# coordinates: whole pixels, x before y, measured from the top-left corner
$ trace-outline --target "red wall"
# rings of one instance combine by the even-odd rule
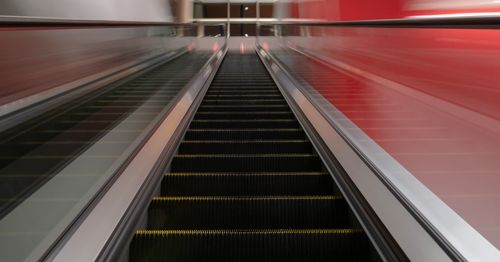
[[[289,5],[290,11],[289,13],[292,18],[317,19],[330,21],[347,20],[357,20],[380,19],[399,18],[404,16],[402,9],[402,0],[387,0],[383,1],[363,0],[320,0],[318,1],[297,1],[293,2]]]
[[[440,8],[432,9],[431,8],[423,9],[413,8],[411,4],[416,3],[422,0],[328,0],[314,0],[310,1],[300,0],[294,0],[288,5],[290,18],[315,19],[330,21],[344,21],[361,20],[384,19],[396,19],[411,16],[425,15],[448,14],[468,13],[477,12],[500,12],[500,7],[494,7],[492,0],[483,0],[477,1],[477,9],[472,5],[465,7],[458,6],[451,1],[449,3],[449,8],[443,8],[441,3]],[[490,4],[489,8],[479,8],[485,4]],[[436,4],[442,0],[435,0]]]
[[[500,77],[500,29],[422,28],[398,28],[307,26],[307,36],[293,33],[284,41],[274,44],[267,44],[270,50],[282,48],[282,42],[290,46],[316,55],[337,66],[327,67],[317,61],[309,62],[298,56],[286,64],[290,68],[296,67],[295,71],[385,151],[498,248],[500,244],[500,172]],[[475,5],[459,6],[457,1],[449,0],[443,5],[444,0],[347,0],[313,1],[299,0],[289,6],[291,17],[335,21],[405,18],[409,16],[500,11],[492,0],[471,0],[467,3],[488,4],[490,8],[474,9]]]

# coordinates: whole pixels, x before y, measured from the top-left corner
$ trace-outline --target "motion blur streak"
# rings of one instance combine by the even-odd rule
[[[300,56],[281,55],[282,62],[325,97],[373,140],[497,247],[500,246],[500,195],[500,127],[500,82],[498,78],[500,55],[500,30],[464,29],[360,28],[321,27],[289,28],[287,32],[293,32],[280,42],[269,38],[261,38],[262,42],[268,43],[272,52],[281,53],[283,45],[297,49],[320,58],[331,66]],[[308,37],[300,37],[297,32],[307,32]]]
[[[284,30],[285,36],[281,41],[261,37],[261,43],[269,44],[269,49],[277,54],[290,47],[320,58],[330,66],[299,56],[281,56],[282,61],[326,98],[373,140],[498,248],[500,244],[500,160],[500,68],[500,29],[471,29],[379,28],[311,26],[294,27],[290,26]],[[500,13],[500,2],[495,0],[401,0],[373,1],[355,0],[307,1],[281,1],[283,10],[279,12],[288,18],[309,19],[332,21],[442,17],[466,17],[489,16]]]
[[[144,27],[86,28],[73,27],[52,29],[37,28],[33,30],[26,28],[11,28],[11,30],[0,30],[0,101],[0,106],[8,103],[52,88],[73,81],[128,63],[139,62],[186,46],[193,40],[189,38],[174,38],[177,28],[165,26],[142,26]]]
[[[335,21],[366,20],[379,19],[395,19],[416,16],[422,16],[444,14],[455,14],[474,13],[479,14],[489,12],[500,12],[500,2],[496,0],[452,0],[448,1],[438,0],[391,0],[377,1],[355,0],[291,0],[289,1],[279,1],[282,6],[286,9],[276,13],[287,18],[316,19],[314,20]]]

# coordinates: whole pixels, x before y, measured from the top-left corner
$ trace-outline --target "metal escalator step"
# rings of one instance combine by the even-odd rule
[[[229,87],[240,86],[257,87],[261,87],[276,88],[276,86],[271,82],[256,83],[254,82],[242,82],[244,81],[236,83],[234,82],[224,82],[226,83],[218,82],[214,83],[213,87]]]
[[[313,150],[312,144],[307,140],[263,140],[259,141],[251,140],[235,140],[231,141],[217,140],[186,140],[180,145],[178,153],[181,154],[255,154],[268,154],[272,153],[276,154],[283,153],[289,153],[300,154],[311,153]]]
[[[291,172],[289,173],[169,173],[165,175],[162,182],[161,193],[164,196],[208,196],[212,195],[227,196],[245,196],[268,195],[331,195],[334,187],[333,182],[329,174],[320,172],[296,173]]]
[[[271,90],[278,91],[279,89],[274,85],[265,85],[245,86],[236,85],[234,86],[220,86],[212,85],[209,90],[209,92],[212,91],[251,91],[249,92],[258,91],[267,91]]]
[[[240,94],[233,95],[227,94],[208,94],[204,97],[211,99],[217,99],[221,98],[232,99],[250,99],[269,98],[275,98],[273,99],[282,98],[283,97],[279,94],[248,94],[242,93]]]
[[[368,240],[362,231],[349,229],[318,229],[312,230],[305,230],[167,230],[144,230],[136,232],[130,253],[130,262],[147,261],[153,262],[160,261],[180,261],[184,262],[207,261],[227,262],[231,261],[246,262],[275,262],[279,261],[296,262],[369,261],[367,250],[369,246]]]
[[[321,160],[318,155],[312,154],[250,154],[246,155],[236,154],[231,155],[227,154],[208,154],[204,155],[194,154],[192,155],[176,155],[173,160],[171,166],[172,172],[295,172],[318,171],[322,171],[322,165]]]
[[[292,111],[262,111],[240,112],[228,112],[198,111],[193,119],[199,120],[197,119],[273,119],[294,118]]]
[[[206,95],[210,96],[219,97],[223,97],[244,96],[260,96],[264,97],[273,96],[280,95],[279,91],[275,89],[268,89],[256,91],[240,90],[222,91],[214,89],[207,92]]]
[[[255,74],[251,75],[243,74],[236,74],[230,75],[226,74],[228,75],[220,75],[213,80],[215,80],[221,82],[230,82],[237,81],[235,82],[243,81],[259,83],[260,82],[264,82],[273,84],[271,79],[270,78],[266,78],[267,74]]]
[[[282,105],[286,105],[286,100],[282,98],[278,99],[205,99],[203,100],[201,105],[276,105],[280,104]]]
[[[281,139],[304,139],[306,136],[303,130],[299,128],[285,128],[281,129],[267,128],[259,128],[255,129],[190,129],[186,131],[185,138],[187,140],[241,140],[258,139],[263,140],[274,139],[272,140]]]
[[[216,91],[220,90],[221,91],[240,91],[244,90],[253,91],[277,90],[276,86],[245,86],[235,85],[233,86],[211,86],[209,90],[209,92],[212,91],[216,90]]]
[[[198,112],[206,112],[204,111],[213,112],[220,112],[233,111],[231,112],[244,111],[248,112],[255,111],[282,111],[287,110],[289,109],[288,105],[284,104],[266,105],[227,105],[221,104],[223,105],[202,105],[198,108]]]
[[[195,129],[204,128],[298,128],[301,126],[296,119],[290,118],[288,119],[194,119],[191,123],[190,127]]]
[[[337,196],[269,196],[247,197],[205,196],[197,196],[175,197],[168,196],[166,197],[155,197],[149,206],[148,229],[158,230],[165,229],[222,229],[226,228],[233,229],[247,229],[251,228],[260,229],[277,229],[288,228],[292,229],[321,228],[346,228],[350,227],[346,200]]]

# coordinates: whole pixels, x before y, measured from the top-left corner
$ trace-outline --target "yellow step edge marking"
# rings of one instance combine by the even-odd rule
[[[157,196],[152,198],[153,201],[260,201],[277,200],[275,201],[282,200],[338,200],[344,198],[341,196],[336,196],[332,195],[322,196],[323,195],[315,196],[314,195],[308,196],[296,196],[292,195],[290,196],[243,196],[239,197],[223,196],[189,196],[177,197],[161,196]]]
[[[258,157],[316,157],[319,155],[315,154],[179,154],[173,157],[178,158],[201,158],[199,157],[206,158],[218,158],[222,157],[233,158],[237,158]]]
[[[244,230],[238,229],[234,230],[226,229],[221,230],[137,230],[136,235],[142,236],[155,235],[231,235],[229,234],[238,235],[268,235],[291,234],[346,234],[361,233],[364,231],[360,229],[270,229],[252,229]]]
[[[309,141],[307,140],[184,140],[186,141],[182,141],[182,143],[191,143],[195,144],[202,143],[200,144],[207,143],[309,143]]]
[[[298,128],[283,128],[279,129],[273,128],[250,128],[246,129],[245,128],[241,129],[189,129],[186,131],[201,132],[213,131],[220,132],[224,132],[241,131],[245,132],[264,131],[272,131],[270,132],[279,131],[294,131],[294,132],[298,131],[302,131],[302,129]]]
[[[214,89],[207,91],[215,93],[217,92],[222,93],[234,92],[249,93],[261,92],[266,93],[276,93],[280,92],[276,89],[272,88],[265,88],[267,89],[259,90],[252,90],[242,89],[226,90]]]
[[[166,176],[232,176],[236,178],[236,177],[241,176],[327,176],[328,174],[329,173],[313,172],[287,172],[289,173],[281,172],[277,172],[273,173],[273,172],[251,173],[244,173],[231,172],[227,173],[167,173],[163,175]]]
[[[283,102],[286,100],[282,99],[204,99],[203,102],[238,102],[245,101],[262,102],[260,101],[269,102]]]
[[[195,119],[191,121],[194,122],[204,122],[208,123],[215,122],[296,122],[296,120],[294,119],[203,119],[199,120]]]
[[[288,107],[288,105],[284,104],[280,105],[200,105],[200,108],[244,108],[261,107],[265,108],[274,107]]]
[[[250,111],[246,111],[238,112],[240,111],[226,112],[208,111],[200,111],[196,113],[199,114],[229,114],[227,115],[234,114],[292,114],[292,112],[290,111]]]
[[[280,94],[262,94],[244,95],[231,95],[213,94],[207,94],[206,97],[258,97],[282,97],[282,95]]]

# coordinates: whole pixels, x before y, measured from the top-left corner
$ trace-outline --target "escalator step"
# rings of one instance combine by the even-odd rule
[[[195,129],[198,128],[299,128],[300,124],[294,119],[209,119],[196,119],[191,122],[190,127]]]
[[[262,153],[271,154],[271,153],[278,154],[282,153],[303,154],[313,152],[312,144],[307,140],[231,140],[186,140],[180,145],[178,153],[181,154],[254,154],[264,154]]]
[[[277,104],[275,105],[201,105],[198,110],[198,112],[205,112],[209,111],[216,112],[228,112],[226,111],[235,112],[242,111],[246,112],[259,111],[282,111],[287,110],[290,108],[285,104]]]
[[[277,129],[271,128],[259,128],[257,129],[190,129],[186,132],[185,137],[186,140],[248,140],[255,139],[266,140],[270,139],[274,140],[283,139],[305,139],[306,136],[302,129],[298,128]]]
[[[331,195],[334,187],[332,179],[327,173],[315,172],[307,173],[169,173],[165,175],[162,183],[161,194],[164,196],[209,196],[213,195],[224,196],[246,196],[269,195]]]
[[[263,98],[278,99],[283,98],[279,93],[273,94],[247,94],[242,92],[242,93],[236,95],[222,94],[206,94],[205,98],[212,99],[256,99]]]
[[[320,228],[349,228],[347,204],[343,198],[335,196],[275,196],[241,197],[208,196],[192,197],[168,197],[155,197],[149,206],[148,229],[158,230],[167,229],[240,229],[280,229],[284,228],[297,229]]]
[[[237,90],[227,90],[211,89],[211,90],[207,92],[207,94],[212,95],[239,95],[244,94],[261,95],[274,94],[272,95],[280,94],[278,90],[276,89],[272,89],[252,90],[247,90],[243,89]]]
[[[214,83],[213,87],[259,87],[276,88],[276,86],[271,82],[263,82],[259,83],[249,82],[232,82],[230,81],[226,82],[222,82],[221,81]]]
[[[222,99],[204,99],[201,105],[278,105],[276,104],[286,105],[286,101],[282,98],[280,99]]]
[[[176,155],[173,160],[171,166],[172,172],[308,172],[321,171],[322,167],[321,161],[318,155],[312,154],[250,154],[246,155],[236,154],[208,154],[204,155]]]
[[[263,111],[241,112],[236,112],[232,111],[226,112],[202,111],[198,111],[193,119],[199,120],[204,119],[262,119],[276,119],[293,118],[294,116],[291,111]]]
[[[180,261],[185,262],[198,261],[231,262],[235,261],[242,262],[273,262],[280,261],[295,262],[370,261],[366,251],[369,246],[366,236],[360,230],[338,229],[320,229],[318,230],[246,230],[242,231],[228,230],[176,230],[164,231],[160,230],[138,231],[133,241],[130,256],[130,262],[143,261],[170,261],[175,262]]]

